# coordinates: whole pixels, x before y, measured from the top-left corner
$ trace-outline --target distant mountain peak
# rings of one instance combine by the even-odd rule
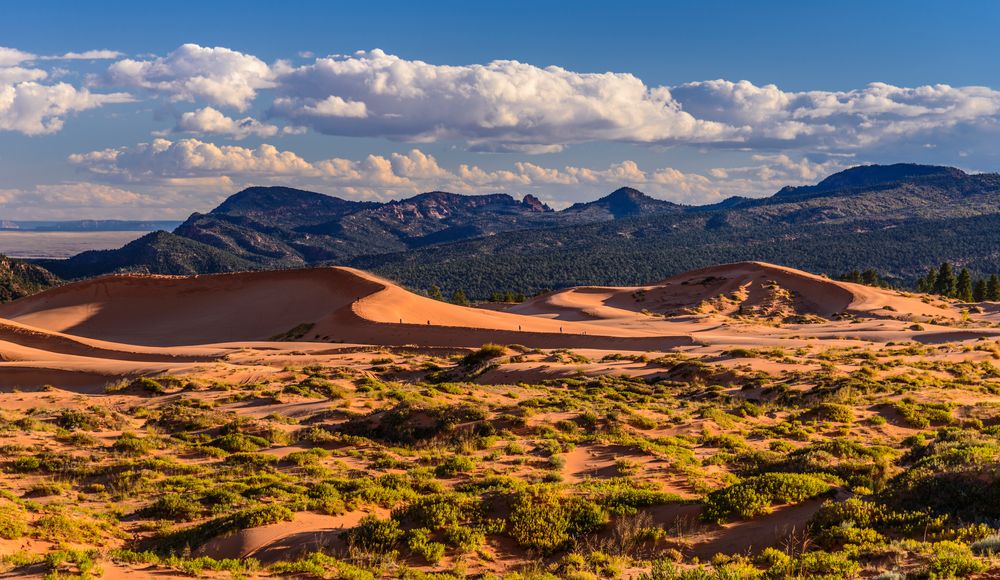
[[[608,213],[614,218],[629,217],[629,216],[675,210],[679,210],[681,206],[668,201],[656,199],[632,187],[622,187],[601,198],[591,202],[575,204],[563,211],[573,213],[603,211]]]
[[[968,177],[965,172],[954,167],[903,163],[885,165],[873,164],[855,166],[830,175],[815,185],[798,187],[786,186],[776,193],[774,197],[779,198],[806,195],[820,195],[830,192],[877,187],[891,183],[938,178],[957,179]]]
[[[641,191],[631,187],[625,186],[615,190],[601,199],[608,200],[654,200],[654,199]]]
[[[959,178],[968,175],[963,171],[953,167],[915,164],[911,163],[898,163],[887,165],[861,165],[850,168],[831,175],[819,182],[816,187],[824,189],[837,189],[849,187],[864,187],[910,179],[930,177],[944,177]]]
[[[338,208],[361,208],[372,204],[368,202],[361,202],[351,201],[328,195],[294,188],[278,186],[252,186],[233,194],[209,213],[214,214],[252,215],[276,211],[283,212],[294,209],[301,209],[309,207],[321,207],[329,209]]]
[[[535,196],[527,193],[522,199],[521,204],[534,211],[541,212],[552,212],[554,210]]]

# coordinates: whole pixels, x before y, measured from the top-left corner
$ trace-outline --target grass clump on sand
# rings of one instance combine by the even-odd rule
[[[467,367],[477,367],[489,361],[500,357],[506,355],[506,348],[501,345],[489,343],[484,345],[479,349],[466,355],[461,359],[460,364]]]

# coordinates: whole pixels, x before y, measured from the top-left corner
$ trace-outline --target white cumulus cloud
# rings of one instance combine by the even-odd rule
[[[63,126],[65,117],[70,114],[99,107],[106,104],[132,101],[132,96],[125,93],[101,94],[63,82],[51,84],[42,84],[50,76],[49,72],[35,67],[31,63],[38,59],[36,55],[15,49],[0,47],[0,131],[14,131],[29,135],[51,134],[59,131]]]
[[[29,53],[13,48],[0,46],[0,67],[6,67],[15,66],[24,62],[31,61],[38,57],[33,54]]]
[[[118,51],[103,49],[96,50],[89,50],[81,52],[68,52],[58,56],[49,58],[56,60],[108,60],[121,58],[124,54]]]
[[[874,82],[863,88],[847,91],[820,91],[786,92],[773,85],[757,86],[747,81],[714,80],[690,83],[670,88],[672,94],[682,108],[698,118],[744,128],[742,146],[799,148],[814,147],[829,150],[848,150],[889,143],[901,138],[947,132],[964,123],[972,133],[982,124],[995,125],[1000,115],[1000,92],[987,87],[936,85],[909,88]]]
[[[49,134],[59,131],[63,126],[65,115],[99,107],[106,104],[128,102],[132,100],[130,95],[123,93],[100,94],[91,92],[85,88],[81,89],[67,83],[61,83],[46,85],[31,81],[6,84],[0,83],[0,130],[16,131],[29,135]],[[0,79],[4,78],[4,71],[0,68]]]
[[[317,173],[313,166],[293,152],[281,151],[269,144],[263,144],[256,148],[220,145],[193,139],[182,139],[175,141],[156,139],[151,142],[128,147],[112,148],[81,154],[73,154],[68,158],[71,163],[91,173],[130,182],[153,182],[166,178],[236,175],[245,177],[260,176],[303,176]]]
[[[328,134],[370,136],[417,142],[453,138],[464,139],[474,146],[522,147],[522,151],[552,151],[553,145],[599,140],[638,142],[698,142],[737,137],[732,129],[722,123],[700,120],[677,107],[666,87],[649,87],[632,74],[610,73],[579,73],[556,67],[543,68],[515,61],[494,61],[487,64],[448,66],[404,59],[376,49],[344,57],[318,58],[314,63],[298,67],[276,66],[276,80],[281,96],[274,101],[271,112]]]
[[[271,68],[257,57],[222,47],[203,47],[196,44],[184,44],[166,56],[147,60],[124,59],[110,65],[107,72],[108,82],[119,86],[144,89],[165,94],[175,101],[205,101],[215,105],[232,107],[242,111],[248,108],[259,90],[273,86]]]
[[[226,136],[239,140],[250,136],[265,137],[271,137],[279,134],[279,128],[274,125],[261,122],[251,117],[236,119],[227,116],[217,109],[210,107],[205,107],[192,112],[186,112],[181,115],[175,128],[175,132],[186,132],[210,135],[219,135]]]

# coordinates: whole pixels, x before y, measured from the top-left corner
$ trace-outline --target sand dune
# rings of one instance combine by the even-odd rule
[[[0,350],[0,360],[14,360],[25,349],[63,355],[104,359],[144,362],[194,362],[214,360],[214,353],[209,349],[165,348],[150,348],[128,344],[124,344],[70,335],[55,331],[39,329],[13,321],[0,319],[0,341],[7,343],[7,348]],[[35,356],[27,356],[28,360],[33,360]]]
[[[356,525],[369,512],[353,511],[341,515],[335,516],[304,512],[297,512],[292,521],[239,530],[233,534],[214,538],[197,549],[196,555],[218,558],[240,558],[253,557],[265,562],[271,562],[278,559],[299,556],[318,550],[328,550],[337,543],[338,536],[343,531]],[[377,510],[377,514],[383,517],[388,516],[387,511]]]
[[[471,346],[493,341],[555,347],[576,345],[628,345],[647,348],[666,348],[690,342],[686,337],[663,337],[656,333],[556,321],[545,318],[456,306],[414,294],[375,276],[349,268],[317,268],[310,269],[184,277],[115,275],[72,284],[1,306],[0,317],[50,331],[132,344],[156,346],[205,344],[238,341],[260,341],[279,337],[373,344],[409,344],[451,346]]]
[[[183,277],[112,275],[61,287],[0,306],[0,387],[36,387],[56,381],[78,389],[94,388],[117,377],[184,371],[200,363],[220,362],[237,351],[308,353],[317,361],[322,344],[442,347],[477,347],[488,342],[552,349],[563,348],[642,352],[662,351],[699,345],[712,348],[852,340],[881,342],[915,340],[930,343],[997,335],[986,314],[978,327],[955,328],[959,310],[935,299],[836,281],[772,264],[749,262],[705,268],[639,287],[578,287],[550,293],[502,311],[457,306],[415,294],[372,274],[348,268],[323,268]],[[247,367],[244,359],[241,368],[217,371],[250,378],[265,376],[268,368]],[[515,365],[487,376],[516,380]],[[863,323],[845,324],[843,318],[863,319]],[[914,329],[913,321],[923,322],[927,328]],[[527,369],[528,375],[549,370]]]
[[[647,286],[627,287],[578,287],[550,293],[514,307],[509,311],[523,314],[547,316],[563,320],[611,321],[634,318],[637,312],[671,315],[690,314],[711,314],[766,319],[785,319],[806,315],[829,318],[840,315],[895,318],[904,316],[956,318],[957,314],[954,310],[939,307],[899,292],[832,280],[789,268],[761,262],[746,262],[710,267],[684,273]]]

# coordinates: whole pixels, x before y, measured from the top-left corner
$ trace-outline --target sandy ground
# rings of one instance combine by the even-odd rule
[[[501,310],[457,306],[417,295],[377,276],[344,267],[182,277],[115,275],[71,284],[0,306],[0,390],[6,410],[65,405],[78,398],[96,400],[113,382],[143,375],[162,375],[250,384],[283,374],[285,367],[310,365],[364,369],[405,352],[429,363],[489,343],[519,345],[502,365],[487,369],[474,379],[482,388],[599,375],[689,380],[658,360],[690,355],[714,364],[716,383],[725,384],[725,372],[736,369],[777,375],[816,370],[820,365],[795,353],[890,348],[893,344],[928,345],[956,343],[955,352],[940,352],[941,360],[983,358],[960,348],[1000,334],[1000,304],[956,305],[931,297],[844,283],[778,266],[753,262],[706,268],[640,287],[582,287],[553,292]],[[298,512],[293,521],[255,528],[213,540],[198,549],[198,555],[258,558],[265,562],[336,543],[339,532],[356,524],[367,512],[354,511],[337,516]],[[690,547],[689,554],[706,558],[717,552],[740,553],[775,544],[793,528],[801,528],[819,503],[780,507],[767,517],[702,530]],[[630,464],[639,464],[645,473],[661,473],[661,483],[685,499],[699,494],[662,476],[669,470],[660,458],[609,445],[587,445],[568,451],[560,474],[567,483],[615,477]],[[245,404],[236,401],[224,407],[252,419],[277,413],[294,419],[331,411],[323,400]],[[696,516],[697,506],[677,505],[653,513],[658,523],[668,525]],[[143,569],[118,569],[108,564],[104,577],[142,577]],[[733,349],[766,351],[763,356],[741,357]],[[682,425],[662,430],[663,435],[686,433]],[[339,411],[366,412],[347,403]],[[104,396],[101,404],[114,405],[114,397]],[[531,357],[512,354],[535,348]]]
[[[581,287],[551,293],[501,311],[458,306],[420,296],[376,276],[349,268],[327,268],[182,277],[114,275],[71,284],[0,306],[0,387],[27,387],[53,382],[84,387],[128,375],[192,372],[201,362],[220,361],[246,350],[289,353],[315,350],[322,344],[413,345],[431,347],[476,347],[488,342],[548,349],[570,348],[625,352],[644,352],[696,348],[799,347],[835,340],[854,344],[917,341],[931,344],[1000,335],[993,322],[998,310],[987,304],[985,313],[960,322],[960,309],[937,299],[834,281],[783,267],[753,262],[707,268],[676,276],[648,286],[623,288]],[[545,376],[544,369],[510,367],[503,378]]]

